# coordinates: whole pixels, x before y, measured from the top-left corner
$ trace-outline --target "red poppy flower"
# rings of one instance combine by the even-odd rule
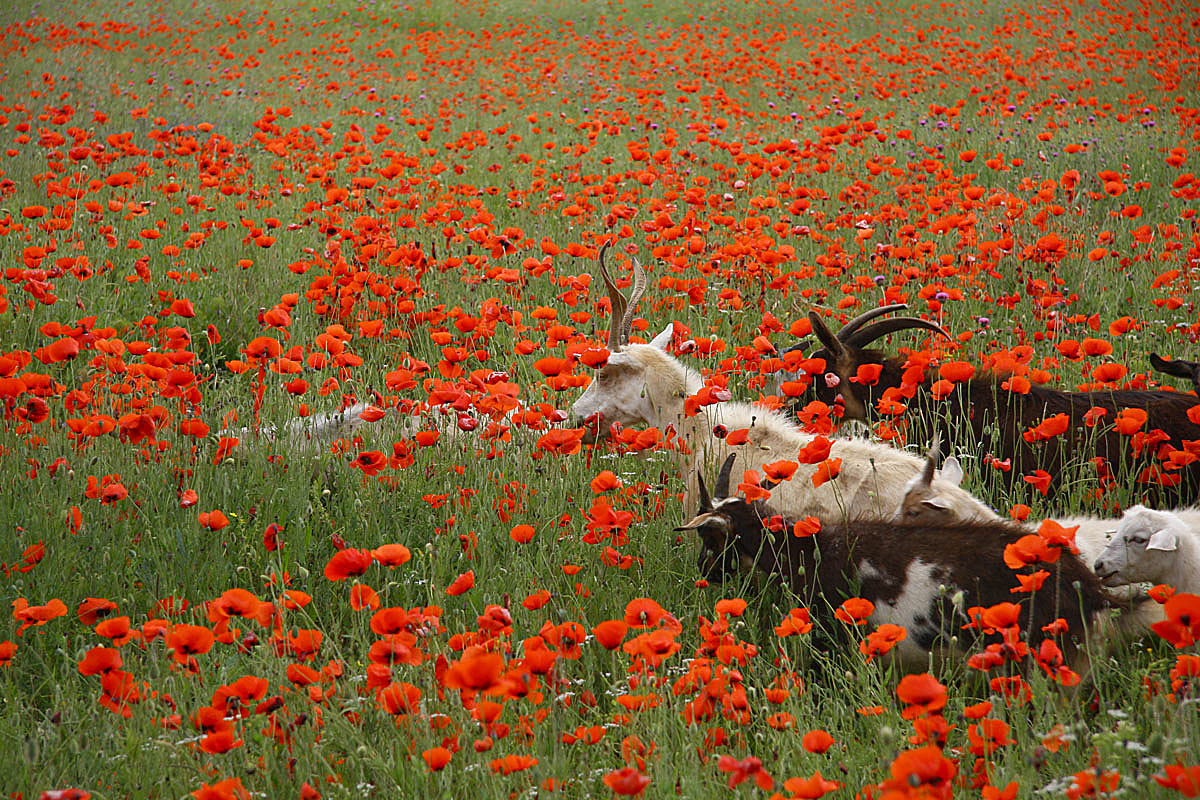
[[[619,620],[605,620],[594,627],[592,632],[598,643],[608,650],[613,650],[620,646],[628,629],[626,622]]]
[[[841,783],[823,778],[819,770],[808,778],[793,777],[784,782],[784,787],[790,794],[792,798],[798,798],[804,800],[815,800],[842,787]]]
[[[800,463],[809,464],[817,464],[828,458],[832,445],[832,441],[821,435],[817,435],[807,444],[802,448],[798,455],[798,459]]]
[[[874,613],[875,607],[871,601],[858,597],[846,599],[835,612],[835,617],[846,624],[857,625],[865,625],[868,618]]]
[[[177,660],[182,660],[188,656],[207,653],[212,648],[215,638],[212,630],[204,626],[191,625],[179,623],[172,626],[167,636],[166,643],[168,648],[175,651]]]
[[[801,746],[806,750],[813,753],[820,754],[824,753],[835,744],[835,740],[829,733],[822,729],[816,729],[808,732],[802,737]]]
[[[532,526],[525,524],[520,524],[511,529],[509,536],[512,540],[519,544],[525,544],[529,542],[534,538],[535,530]]]
[[[783,637],[800,634],[805,634],[811,631],[812,625],[808,608],[793,608],[774,629],[778,636]]]
[[[818,466],[812,477],[812,483],[815,489],[837,477],[840,472],[842,461],[841,457],[823,460]]]
[[[428,749],[422,752],[422,757],[427,764],[431,772],[437,772],[444,768],[450,761],[453,754],[449,749],[440,746]]]
[[[378,593],[371,587],[365,584],[355,584],[351,589],[349,600],[352,610],[375,609],[379,608],[381,602]]]
[[[630,628],[649,628],[657,624],[666,614],[665,610],[656,602],[648,598],[639,598],[629,602],[625,609],[624,621]]]
[[[337,581],[364,574],[371,564],[373,560],[372,552],[364,549],[345,548],[334,554],[324,568],[324,576],[331,581]]]
[[[218,531],[228,526],[230,522],[227,516],[221,510],[214,510],[210,512],[201,512],[198,517],[199,524],[203,527],[213,531]]]
[[[475,582],[474,570],[471,570],[456,577],[452,583],[446,588],[445,593],[452,596],[462,595],[473,587]]]
[[[908,706],[903,713],[904,719],[912,719],[929,714],[938,713],[945,706],[947,699],[946,687],[928,673],[906,675],[899,683],[896,690],[898,698]]]
[[[915,750],[911,750],[900,753],[892,763],[890,770],[892,778],[880,785],[884,790],[897,790],[907,796],[917,790],[923,790],[920,796],[936,800],[949,800],[953,793],[953,779],[957,772],[957,766],[955,762],[945,757],[938,746],[931,744]]]
[[[748,779],[753,778],[757,786],[764,791],[770,791],[774,786],[774,780],[763,767],[761,760],[753,756],[739,760],[727,755],[721,755],[718,760],[718,767],[721,771],[731,773],[728,782],[729,788],[733,788]]]
[[[1176,791],[1189,798],[1200,796],[1200,764],[1186,767],[1181,764],[1164,766],[1165,776],[1153,776],[1156,782],[1165,787]]]
[[[376,561],[385,566],[392,567],[400,566],[411,560],[411,552],[408,547],[401,544],[386,544],[369,552]]]
[[[1200,639],[1200,596],[1189,593],[1176,593],[1163,604],[1163,611],[1166,619],[1155,623],[1151,626],[1154,631],[1177,648],[1190,646]]]

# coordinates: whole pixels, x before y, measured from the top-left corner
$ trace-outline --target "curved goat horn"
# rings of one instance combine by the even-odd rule
[[[607,346],[610,353],[619,352],[622,344],[621,333],[627,305],[626,299],[621,293],[612,279],[606,267],[605,256],[611,242],[606,242],[599,251],[600,274],[605,283],[612,306],[611,312],[610,329]]]
[[[948,339],[952,338],[948,332],[938,324],[931,321],[913,317],[899,317],[873,323],[857,331],[846,343],[856,347],[862,348],[875,341],[892,333],[907,329],[925,329],[940,334]]]
[[[876,318],[897,311],[907,310],[908,306],[904,303],[897,303],[871,309],[861,314],[844,325],[837,333],[837,338],[843,342],[847,342],[852,335],[867,323]]]
[[[732,470],[736,455],[731,453],[724,462],[719,473],[715,491],[718,499],[729,497],[729,487]]]
[[[836,358],[841,357],[845,352],[845,348],[841,339],[830,331],[819,314],[815,311],[809,311],[808,316],[814,334],[829,353]]]
[[[713,508],[712,502],[702,475],[698,472],[697,476],[700,502],[699,511],[700,514],[711,512]]]
[[[926,461],[921,476],[921,485],[926,487],[930,486],[934,476],[937,462],[940,456],[941,436],[940,431],[936,431],[927,455]]]
[[[624,315],[621,328],[623,343],[627,343],[631,334],[633,320],[637,305],[647,288],[647,279],[646,272],[636,257],[633,261],[633,285]]]

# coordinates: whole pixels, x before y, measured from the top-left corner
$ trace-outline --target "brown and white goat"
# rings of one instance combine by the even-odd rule
[[[814,514],[830,519],[848,515],[892,519],[897,513],[908,482],[923,469],[922,459],[891,446],[859,439],[834,439],[828,457],[841,460],[839,476],[816,487],[812,479],[820,465],[800,463],[800,452],[814,441],[783,413],[742,402],[727,401],[701,407],[689,417],[684,401],[705,387],[701,374],[684,366],[667,352],[673,328],[669,327],[647,344],[630,344],[629,339],[634,309],[646,285],[644,269],[635,260],[633,268],[634,286],[629,300],[622,296],[608,272],[601,249],[600,272],[612,301],[612,321],[608,339],[609,359],[572,408],[572,414],[595,438],[607,435],[613,425],[655,427],[664,432],[672,430],[687,444],[678,464],[687,484],[685,507],[694,507],[697,495],[697,476],[732,453],[740,470],[762,470],[764,464],[787,461],[799,464],[792,477],[773,488],[773,502],[786,514],[801,517]],[[994,515],[989,508],[954,483],[937,478],[933,488],[955,519]],[[747,442],[731,447],[722,434],[746,429]]]
[[[1186,505],[1200,501],[1200,462],[1165,464],[1158,455],[1187,449],[1185,442],[1200,442],[1200,425],[1189,420],[1188,410],[1200,403],[1195,395],[1169,391],[1121,390],[1074,392],[1033,385],[1023,394],[1002,387],[1007,376],[985,373],[955,384],[949,395],[937,400],[928,389],[937,376],[934,370],[909,369],[908,359],[869,348],[879,338],[906,329],[919,328],[947,335],[936,323],[909,316],[871,321],[878,317],[907,307],[899,304],[869,310],[834,334],[816,312],[809,312],[812,328],[822,346],[809,356],[825,360],[826,374],[815,378],[812,384],[819,399],[844,407],[843,418],[868,422],[880,398],[891,398],[918,409],[922,417],[943,434],[943,440],[988,450],[997,462],[1009,464],[1008,480],[1020,487],[1022,478],[1042,469],[1053,477],[1049,490],[1062,489],[1063,467],[1101,457],[1111,473],[1131,488],[1137,497],[1155,505]],[[1130,436],[1120,434],[1111,424],[1119,411],[1129,408],[1142,409],[1148,414],[1143,432],[1161,431],[1166,438],[1135,455]],[[1067,429],[1062,435],[1043,441],[1024,435],[1047,418],[1060,414],[1067,415]],[[858,369],[864,365],[880,365],[878,380],[870,384],[857,382]],[[1088,426],[1084,418],[1093,407],[1106,410],[1100,425]],[[1159,361],[1155,366],[1183,365],[1189,362]]]
[[[1119,637],[1130,638],[1149,633],[1153,624],[1163,619],[1162,607],[1155,603],[1143,602],[1147,597],[1143,588],[1134,582],[1145,578],[1123,579],[1119,569],[1107,567],[1102,554],[1110,553],[1124,530],[1131,528],[1133,518],[1143,519],[1149,513],[1164,518],[1171,515],[1160,512],[1150,512],[1139,505],[1127,510],[1121,520],[1085,515],[1056,516],[1055,521],[1065,528],[1075,528],[1074,541],[1079,561],[1086,566],[1128,606],[1124,613],[1112,620],[1112,632]],[[940,454],[939,436],[935,433],[934,441],[928,453],[925,468],[920,475],[910,481],[897,518],[907,525],[953,526],[958,520],[934,487],[933,477],[936,473],[956,483],[963,476],[956,460],[948,458],[940,471],[935,470]],[[1200,519],[1200,511],[1180,512],[1191,513]],[[999,515],[993,514],[989,519],[1000,520]]]
[[[1042,588],[1033,595],[1012,594],[1016,576],[1005,562],[1005,548],[1031,532],[1017,524],[1001,520],[972,520],[946,524],[925,524],[864,519],[824,523],[815,536],[794,536],[790,518],[779,516],[769,503],[729,495],[733,458],[724,462],[711,499],[700,478],[700,513],[677,530],[696,530],[702,543],[699,565],[703,577],[716,584],[753,568],[777,577],[816,614],[855,596],[869,600],[875,607],[868,620],[874,627],[888,622],[905,628],[908,636],[897,646],[897,656],[908,667],[926,667],[931,653],[945,654],[963,650],[962,627],[970,623],[969,609],[1018,602],[1020,626],[1032,648],[1047,636],[1043,628],[1061,617],[1068,625],[1062,648],[1069,663],[1083,663],[1075,657],[1088,629],[1111,607],[1123,604],[1101,586],[1099,579],[1071,552],[1063,551]]]

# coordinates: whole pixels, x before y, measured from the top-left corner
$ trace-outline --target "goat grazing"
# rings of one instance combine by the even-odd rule
[[[970,442],[972,447],[990,450],[997,464],[1005,464],[1014,483],[1042,469],[1055,480],[1072,457],[1081,463],[1097,456],[1117,478],[1128,478],[1126,485],[1142,484],[1137,493],[1154,504],[1189,504],[1200,500],[1200,462],[1191,457],[1190,442],[1200,441],[1200,425],[1193,421],[1197,396],[1169,391],[1119,390],[1069,392],[1023,383],[1024,392],[1006,387],[1007,377],[991,373],[978,374],[947,387],[942,381],[940,401],[929,390],[937,374],[902,356],[891,356],[868,347],[879,338],[904,329],[918,328],[948,335],[934,322],[912,317],[872,319],[907,307],[899,304],[872,309],[849,322],[835,336],[816,312],[809,312],[812,328],[822,346],[810,356],[825,361],[826,374],[812,382],[820,400],[843,406],[843,418],[869,422],[870,411],[880,402],[916,405],[926,419],[937,419],[945,441]],[[1124,408],[1145,411],[1144,426],[1133,436],[1123,435],[1113,423]],[[860,380],[860,368],[874,364],[875,380]],[[1044,430],[1040,424],[1052,417],[1056,422]],[[1099,425],[1093,408],[1103,409]],[[1057,490],[1059,481],[1045,488]],[[1163,365],[1187,363],[1161,361]],[[1145,452],[1134,452],[1135,443]]]
[[[1023,526],[1000,520],[972,520],[936,525],[870,520],[852,520],[826,524],[812,536],[793,535],[791,520],[780,516],[768,503],[729,495],[732,455],[724,463],[715,487],[715,498],[710,498],[699,476],[699,514],[676,530],[696,530],[703,542],[698,566],[705,577],[715,583],[752,568],[780,576],[788,588],[810,605],[821,596],[832,607],[851,597],[865,598],[875,606],[867,620],[877,626],[888,622],[904,627],[909,635],[897,646],[897,656],[907,665],[926,665],[931,652],[962,650],[958,637],[962,627],[972,621],[969,609],[1009,603],[1022,596],[1010,593],[1017,581],[1006,561],[1006,548],[1030,533]],[[1071,662],[1087,629],[1109,607],[1121,605],[1075,555],[1063,549],[1044,588],[1020,602],[1019,622],[1034,647],[1047,635],[1043,629],[1061,616],[1068,628],[1063,650]]]
[[[763,470],[764,465],[788,462],[797,468],[792,476],[773,488],[773,503],[792,516],[818,515],[830,519],[848,514],[892,518],[897,512],[911,478],[923,469],[920,458],[890,446],[857,439],[834,439],[826,454],[800,456],[807,446],[823,449],[815,436],[805,434],[781,412],[730,400],[689,410],[687,400],[704,389],[703,378],[667,353],[672,331],[670,326],[647,344],[629,344],[634,309],[646,286],[645,270],[635,260],[633,270],[634,285],[628,300],[620,293],[603,262],[607,244],[600,251],[600,272],[613,303],[607,362],[572,407],[572,416],[583,422],[591,437],[603,437],[614,425],[655,427],[662,431],[673,430],[686,446],[679,465],[686,481],[685,505],[694,506],[699,470],[734,452],[739,469]],[[932,483],[941,500],[957,518],[991,516],[994,512],[952,482],[937,479]],[[815,487],[813,477],[822,468],[822,463],[796,463],[809,459],[821,462],[827,459],[841,459],[838,476]],[[732,446],[722,434],[746,430],[746,443]]]
[[[1127,509],[1111,541],[1095,561],[1094,570],[1107,586],[1139,582],[1170,585],[1180,592],[1200,593],[1200,507],[1173,511],[1158,511],[1138,505]]]

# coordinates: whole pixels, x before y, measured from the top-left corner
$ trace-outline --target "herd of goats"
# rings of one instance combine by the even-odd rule
[[[849,597],[865,598],[875,606],[867,622],[903,626],[909,633],[894,651],[901,663],[920,669],[933,653],[954,652],[970,609],[1012,602],[1015,579],[1005,551],[1035,530],[1005,518],[960,486],[964,471],[953,457],[939,467],[939,442],[969,442],[1008,469],[988,470],[1015,482],[1036,469],[1058,476],[1066,464],[1091,461],[1109,481],[1129,481],[1131,497],[1147,504],[1130,506],[1121,518],[1054,517],[1064,528],[1076,527],[1074,546],[1045,568],[1052,573],[1034,602],[1021,602],[1021,625],[1033,647],[1067,621],[1063,652],[1078,663],[1085,633],[1095,624],[1108,634],[1139,635],[1164,616],[1160,605],[1147,599],[1146,584],[1169,584],[1180,592],[1200,592],[1200,474],[1200,398],[1193,392],[1124,390],[1068,392],[1031,384],[1024,393],[1001,386],[1006,377],[982,372],[935,396],[929,389],[936,369],[913,368],[906,357],[869,348],[877,340],[904,329],[919,328],[949,337],[938,324],[920,318],[887,316],[906,307],[895,305],[871,309],[833,333],[815,311],[808,316],[820,346],[808,359],[823,359],[826,372],[811,382],[818,398],[841,410],[843,420],[865,420],[881,398],[899,398],[929,425],[930,450],[925,460],[887,443],[858,437],[824,440],[803,431],[787,412],[735,400],[698,406],[687,402],[705,387],[704,378],[669,354],[673,325],[645,344],[629,342],[636,305],[647,287],[644,269],[634,260],[631,295],[623,296],[605,266],[605,245],[600,254],[600,273],[612,303],[607,361],[572,408],[572,416],[595,440],[617,427],[644,426],[673,431],[682,442],[680,469],[686,481],[683,506],[697,514],[677,530],[696,530],[701,543],[699,566],[704,578],[714,583],[753,569],[776,576],[802,600],[822,597],[830,609]],[[730,489],[731,478],[783,462],[796,467],[786,481],[765,479],[751,500]],[[1145,411],[1141,448],[1110,424],[1125,408]],[[1155,369],[1200,383],[1200,366],[1150,356]],[[1065,415],[1066,430],[1044,442],[1026,432],[1056,415]],[[840,459],[840,471],[833,480],[812,480],[827,459]],[[813,535],[794,535],[796,522],[816,518]],[[1069,492],[1046,488],[1051,508]],[[721,464],[711,495],[704,476]],[[863,364],[879,377],[871,383],[859,379]]]
[[[645,272],[635,260],[631,296],[624,297],[608,273],[601,251],[600,271],[613,305],[606,362],[571,410],[593,435],[602,435],[614,425],[671,428],[687,445],[681,469],[688,482],[684,503],[698,513],[680,529],[697,531],[701,544],[699,567],[712,583],[753,568],[779,577],[793,593],[810,600],[820,593],[833,608],[849,597],[862,597],[875,605],[869,623],[902,625],[909,634],[896,648],[901,662],[927,666],[930,653],[956,642],[970,606],[984,607],[1013,601],[1014,574],[1005,561],[1005,548],[1034,531],[1002,517],[959,485],[964,473],[955,458],[938,468],[939,441],[988,443],[1015,479],[1038,468],[1058,475],[1068,454],[1085,460],[1098,457],[1118,476],[1137,476],[1160,449],[1175,449],[1194,457],[1156,482],[1139,485],[1137,494],[1152,506],[1180,506],[1173,512],[1132,505],[1119,520],[1085,517],[1056,519],[1065,528],[1075,527],[1076,554],[1065,548],[1039,601],[1022,603],[1022,626],[1035,645],[1061,616],[1068,624],[1065,653],[1072,655],[1087,626],[1111,616],[1114,629],[1133,635],[1147,630],[1163,613],[1138,587],[1146,583],[1173,585],[1178,591],[1200,592],[1200,509],[1188,508],[1200,499],[1200,411],[1200,399],[1193,393],[1131,390],[1068,392],[1033,386],[1024,394],[1000,388],[1003,378],[986,373],[956,384],[951,394],[935,400],[928,390],[929,377],[910,373],[905,357],[868,349],[873,342],[905,328],[922,328],[946,335],[934,322],[911,317],[884,317],[904,306],[870,309],[833,334],[814,311],[809,320],[822,347],[808,357],[825,361],[826,374],[813,381],[819,399],[844,409],[843,418],[865,421],[876,400],[907,387],[905,402],[933,418],[929,456],[924,460],[891,445],[862,438],[833,438],[827,457],[842,460],[836,480],[812,481],[821,464],[800,455],[815,442],[784,412],[734,400],[688,409],[686,401],[704,388],[703,378],[667,353],[673,325],[646,344],[630,344],[634,310],[646,286]],[[1084,416],[1104,408],[1110,421],[1124,408],[1146,411],[1145,431],[1161,430],[1147,456],[1135,457],[1129,438],[1109,426],[1085,426]],[[787,481],[762,481],[769,498],[749,500],[730,490],[731,476],[780,462],[800,463]],[[1064,442],[1031,442],[1022,434],[1056,413],[1069,418]],[[1154,358],[1155,366],[1200,383],[1196,364]],[[793,535],[794,524],[813,516],[821,523],[814,536]],[[863,364],[881,365],[873,385],[855,380]],[[711,497],[703,474],[718,463],[722,465]],[[731,445],[732,431],[746,431]]]

